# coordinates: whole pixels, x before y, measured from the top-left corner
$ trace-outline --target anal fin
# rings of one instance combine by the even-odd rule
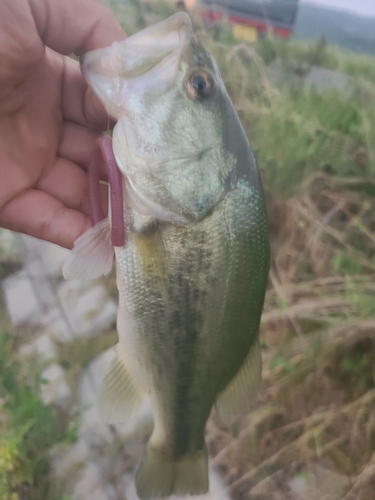
[[[219,393],[215,406],[221,420],[223,424],[230,425],[234,422],[236,418],[244,414],[250,410],[255,396],[261,384],[261,368],[262,364],[261,357],[261,350],[258,338],[252,346],[247,356],[236,375],[231,379],[223,391]]]
[[[123,423],[133,414],[137,411],[144,399],[145,393],[139,386],[129,373],[122,358],[118,344],[115,348],[115,356],[107,374],[104,379],[99,396],[99,411],[102,417],[107,423],[114,424],[119,424]]]

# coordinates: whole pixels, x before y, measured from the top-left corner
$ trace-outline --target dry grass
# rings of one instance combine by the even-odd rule
[[[257,409],[245,418],[238,429],[227,430],[211,424],[208,435],[215,464],[223,471],[234,499],[299,499],[292,487],[295,478],[305,478],[311,498],[344,499],[372,499],[375,491],[375,318],[374,221],[375,198],[363,195],[361,180],[351,178],[343,180],[319,174],[313,177],[304,193],[281,203],[270,203],[270,221],[273,251],[273,259],[261,330],[263,349],[263,389],[259,396]]]

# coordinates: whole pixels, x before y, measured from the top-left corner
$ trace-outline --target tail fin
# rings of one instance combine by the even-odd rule
[[[207,451],[204,447],[204,449],[194,453],[189,453],[182,456],[179,460],[175,462],[175,471],[176,473],[173,493],[180,496],[189,495],[200,495],[208,492],[209,487],[208,470],[208,460]]]
[[[206,449],[184,455],[175,461],[168,459],[163,453],[152,447],[148,446],[145,456],[140,465],[136,474],[136,486],[138,497],[142,500],[147,500],[155,498],[165,498],[171,495],[200,495],[208,492],[208,459]]]

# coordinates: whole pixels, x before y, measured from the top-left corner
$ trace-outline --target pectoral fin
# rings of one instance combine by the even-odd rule
[[[257,339],[251,348],[248,355],[242,365],[240,369],[235,376],[218,396],[215,407],[223,424],[229,425],[233,423],[235,419],[250,410],[255,395],[261,384],[261,352],[259,340]]]
[[[135,413],[141,404],[145,396],[144,392],[138,385],[129,373],[127,368],[124,363],[118,345],[115,349],[115,356],[105,378],[100,392],[99,401],[99,411],[102,417],[107,423],[114,424],[120,424],[125,422],[131,415]]]
[[[102,275],[108,274],[111,270],[113,264],[114,250],[111,240],[111,228],[108,218],[105,218],[87,231],[80,237],[76,241],[73,248],[63,266],[63,275],[65,279],[95,279]]]

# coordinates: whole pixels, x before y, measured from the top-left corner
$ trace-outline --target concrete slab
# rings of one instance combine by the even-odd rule
[[[65,378],[64,370],[57,364],[52,364],[41,373],[41,378],[46,382],[41,385],[41,396],[44,403],[49,404],[53,403],[63,407],[70,401],[71,392]]]
[[[57,245],[26,235],[20,235],[20,241],[19,246],[25,265],[36,260],[42,263],[44,270],[44,272],[47,276],[54,277],[61,275],[62,266],[69,252],[70,251]]]
[[[353,78],[340,72],[331,70],[317,66],[311,66],[306,63],[302,63],[291,60],[286,61],[280,58],[276,58],[267,66],[267,74],[269,79],[272,84],[280,88],[299,88],[303,86],[308,87],[312,87],[317,93],[321,94],[327,90],[331,89],[347,95],[353,92],[354,88],[354,83]]]
[[[49,333],[55,341],[64,342],[70,342],[75,339],[77,335],[74,332],[70,323],[69,315],[66,314],[64,309],[60,304],[53,307],[43,315],[40,321],[44,328],[49,331]]]
[[[36,261],[30,262],[22,269],[29,277],[33,287],[35,294],[40,305],[40,309],[43,311],[47,311],[52,305],[56,303],[57,298],[56,293],[52,284],[51,279],[47,275],[44,268],[42,263],[38,260],[34,260]]]
[[[61,283],[58,287],[57,292],[60,303],[66,315],[69,319],[69,322],[75,335],[91,336],[110,326],[116,320],[117,312],[117,304],[113,299],[109,297],[106,288],[100,284],[89,285],[76,281],[68,281]]]
[[[56,347],[52,341],[49,333],[45,333],[30,341],[22,345],[19,350],[20,355],[25,357],[36,356],[43,361],[53,360],[57,354]]]
[[[41,261],[34,260],[29,262],[19,271],[4,279],[2,284],[7,308],[12,322],[15,325],[30,323],[34,324],[40,322],[44,313],[45,313],[56,303],[57,297],[50,279],[46,276]]]
[[[307,499],[312,500],[338,500],[342,499],[350,488],[350,480],[348,477],[314,463],[311,463],[306,471],[306,473],[302,475],[301,474],[294,477],[289,481],[289,487],[291,491],[293,500],[303,500]]]
[[[353,79],[346,75],[336,71],[331,70],[316,66],[312,66],[310,70],[306,75],[304,79],[305,86],[311,86],[320,94],[327,90],[332,89],[336,90],[340,93],[350,93],[353,89]]]
[[[2,284],[7,310],[13,325],[20,325],[28,323],[36,323],[40,319],[42,312],[40,304],[31,279],[28,273],[24,270],[20,270],[3,280]]]
[[[103,443],[112,443],[114,439],[114,435],[111,431],[110,427],[103,421],[96,406],[93,406],[82,410],[80,427],[78,431],[78,437],[80,441],[84,441],[88,446],[99,445]]]
[[[118,498],[115,490],[112,485],[108,484],[103,477],[99,468],[90,462],[84,470],[82,475],[75,487],[72,496],[72,500],[117,500]]]
[[[56,447],[51,451],[50,460],[51,471],[55,479],[60,482],[63,481],[66,485],[66,481],[70,481],[75,474],[82,468],[86,466],[90,459],[91,451],[86,442],[79,439],[75,444],[66,450],[66,446],[62,447]]]

